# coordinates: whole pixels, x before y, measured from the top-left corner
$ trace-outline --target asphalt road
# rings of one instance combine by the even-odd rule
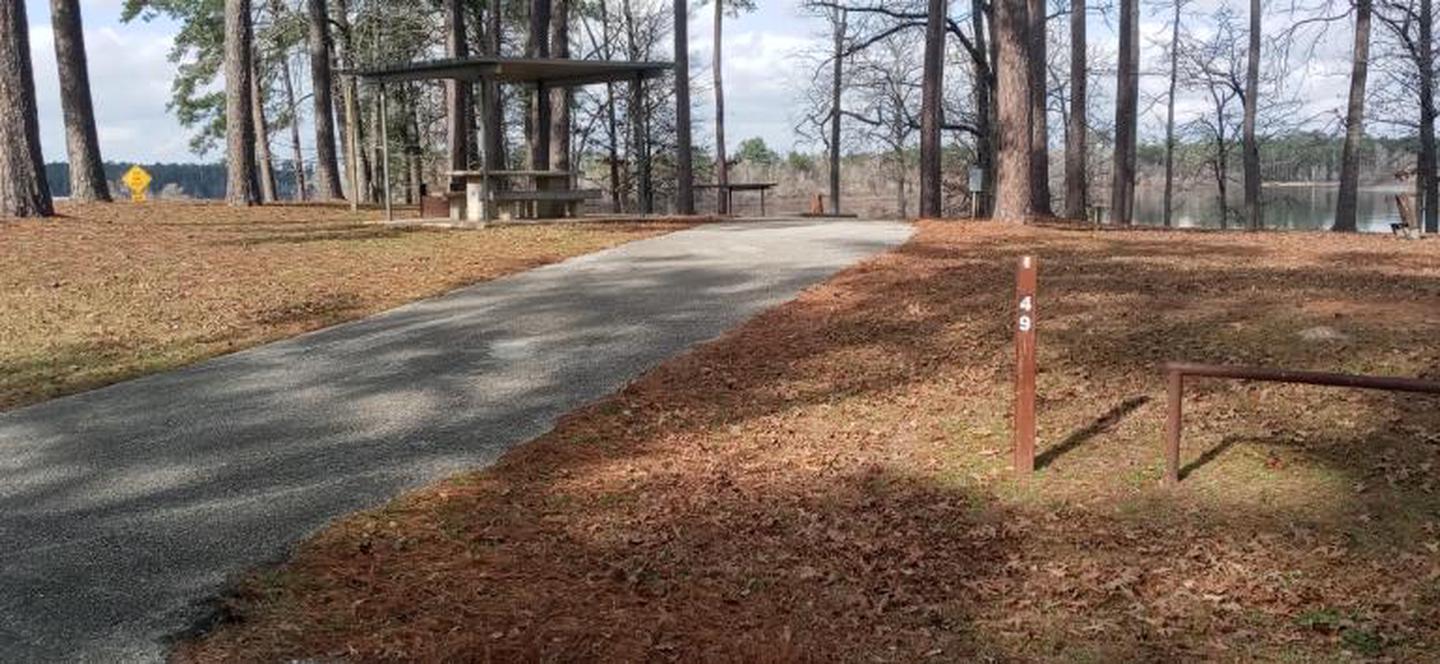
[[[198,364],[0,415],[0,662],[163,660],[167,639],[202,620],[227,578],[261,563],[282,559],[291,546],[339,515],[369,507],[426,481],[490,463],[507,449],[547,431],[559,415],[622,386],[669,356],[710,338],[868,255],[905,241],[910,227],[886,222],[798,221],[710,225],[642,241],[460,290],[380,315]]]

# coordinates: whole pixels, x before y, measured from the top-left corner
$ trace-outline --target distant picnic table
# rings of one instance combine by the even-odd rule
[[[766,216],[766,194],[769,189],[776,187],[779,183],[771,182],[758,182],[754,183],[730,183],[723,185],[715,183],[704,183],[694,185],[698,189],[717,189],[717,195],[725,195],[726,205],[725,210],[734,210],[733,198],[735,191],[758,191],[760,196],[760,216]]]
[[[501,208],[509,206],[512,218],[528,218],[576,217],[580,202],[601,196],[600,190],[577,189],[572,186],[577,174],[569,171],[547,170],[465,170],[448,172],[452,182],[463,183],[462,190],[447,192],[450,203],[450,215],[453,220],[488,221],[497,217]]]

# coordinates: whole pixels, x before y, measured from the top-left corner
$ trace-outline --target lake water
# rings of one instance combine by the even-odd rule
[[[1338,194],[1338,186],[1274,186],[1265,188],[1262,195],[1264,224],[1267,229],[1308,230],[1329,230],[1333,224]],[[1213,188],[1193,188],[1181,190],[1177,187],[1175,197],[1174,224],[1181,228],[1220,228],[1220,209],[1217,194]],[[1395,196],[1403,190],[1394,187],[1361,189],[1357,203],[1358,229],[1363,232],[1390,233],[1390,224],[1400,222]],[[1163,187],[1138,187],[1135,216],[1137,224],[1158,226],[1163,224]],[[1241,187],[1238,183],[1228,191],[1232,211],[1228,227],[1233,229],[1244,228],[1240,213],[1243,208]]]

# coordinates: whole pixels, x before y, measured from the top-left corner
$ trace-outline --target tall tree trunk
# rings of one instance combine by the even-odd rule
[[[693,162],[691,114],[688,49],[688,2],[684,0],[673,0],[674,22],[674,63],[676,110],[676,169],[677,185],[675,206],[678,214],[691,216],[695,211],[693,184]]]
[[[1042,216],[1052,216],[1049,184],[1047,94],[1048,87],[1047,64],[1047,31],[1046,0],[1027,0],[1029,52],[1028,56],[1030,119],[1030,142],[1031,214]]]
[[[1261,33],[1261,0],[1250,0],[1250,8],[1243,118],[1242,125],[1242,161],[1244,185],[1244,204],[1247,230],[1257,230],[1262,227],[1261,184],[1260,164],[1256,124],[1257,120]]]
[[[252,53],[252,62],[255,66],[251,73],[251,89],[252,119],[254,124],[257,167],[261,198],[264,203],[272,203],[278,201],[273,161],[269,139],[269,129],[264,106],[264,99],[258,67],[258,57]]]
[[[482,119],[482,139],[484,164],[487,170],[504,170],[508,162],[506,154],[504,136],[504,103],[499,86],[493,81],[485,81],[480,84],[481,107],[489,112]],[[492,0],[487,6],[485,38],[485,54],[491,57],[498,57],[501,51],[504,24],[499,0]]]
[[[606,139],[608,158],[609,191],[611,200],[611,213],[620,213],[624,211],[619,148],[620,139],[616,106],[617,102],[616,84],[610,81],[606,86],[605,120],[606,124]],[[607,61],[614,58],[614,37],[612,23],[606,0],[598,0],[598,7],[601,23],[603,56]]]
[[[1084,219],[1087,215],[1088,197],[1087,150],[1088,137],[1087,62],[1087,9],[1085,0],[1072,0],[1070,20],[1070,67],[1069,71],[1070,87],[1069,113],[1066,141],[1065,182],[1066,186],[1065,205],[1065,216],[1074,219]]]
[[[843,66],[844,38],[847,28],[847,11],[839,9],[835,18],[834,49],[833,57],[831,101],[830,152],[829,187],[832,214],[839,216],[841,212],[841,138]]]
[[[1182,0],[1173,0],[1172,30],[1170,44],[1169,79],[1168,83],[1165,152],[1165,177],[1163,207],[1163,225],[1168,228],[1173,226],[1174,153],[1176,146],[1175,119],[1175,104],[1178,74],[1179,42]]]
[[[225,55],[224,66],[226,85],[227,186],[226,201],[231,206],[250,206],[258,203],[258,193],[255,188],[255,137],[252,116],[251,89],[251,63],[252,47],[251,0],[225,0]]]
[[[33,73],[30,54],[26,2],[0,2],[0,99],[5,99],[6,111],[0,118],[0,190],[0,217],[40,217],[54,215],[53,204],[45,173],[41,149]]]
[[[1357,206],[1360,164],[1360,155],[1364,133],[1364,99],[1367,85],[1369,44],[1372,10],[1372,0],[1356,0],[1356,11],[1354,44],[1346,120],[1346,131],[1343,149],[1336,216],[1333,231],[1354,233],[1357,229]]]
[[[83,202],[112,201],[104,170],[99,145],[88,73],[88,67],[81,12],[78,0],[52,0],[51,5],[54,40],[59,73],[60,93],[65,123],[67,151],[69,161],[70,199]]]
[[[1027,3],[1016,1],[995,3],[995,38],[998,48],[996,65],[998,114],[997,186],[994,217],[1001,219],[1023,221],[1033,213],[1032,206],[1035,199],[1032,193],[1033,174],[1032,167],[1031,96],[1029,92],[1030,72],[1028,61],[1030,24]]]
[[[920,115],[919,177],[919,216],[925,218],[941,218],[943,212],[941,133],[943,121],[943,96],[945,28],[948,12],[948,0],[928,0],[922,76],[922,97]]]
[[[1138,25],[1138,0],[1120,0],[1119,40],[1115,140],[1112,174],[1111,208],[1114,220],[1121,225],[1132,225],[1135,189],[1136,167],[1135,159],[1137,138],[1138,106],[1138,59],[1139,52]]]
[[[1434,97],[1433,29],[1433,9],[1431,0],[1420,0],[1419,32],[1420,114],[1420,152],[1417,170],[1417,185],[1421,194],[1420,199],[1423,209],[1425,233],[1440,233],[1440,196],[1440,183],[1437,183],[1436,172],[1435,126],[1436,114]]]
[[[298,105],[296,101],[288,55],[280,59],[282,81],[286,99],[287,111],[290,117],[289,129],[292,152],[292,169],[293,183],[295,188],[294,197],[296,201],[304,201],[307,197],[307,186],[305,174],[305,168],[298,119]]]
[[[571,109],[572,89],[563,86],[550,91],[550,166],[556,170],[571,171]],[[555,58],[568,59],[570,55],[569,44],[569,22],[570,4],[569,0],[553,0],[551,22],[551,42],[550,55]]]
[[[306,0],[309,17],[309,47],[313,88],[315,141],[316,153],[317,198],[324,200],[343,199],[336,149],[332,95],[333,85],[331,66],[331,40],[326,0]]]
[[[713,32],[713,55],[712,59],[714,88],[716,147],[715,176],[717,187],[717,212],[721,215],[729,214],[726,186],[728,185],[728,166],[726,152],[722,57],[723,53],[723,24],[725,0],[712,0],[714,7]]]
[[[446,96],[447,142],[449,158],[449,169],[458,171],[470,169],[472,161],[471,148],[473,141],[474,118],[471,97],[471,85],[468,81],[447,80],[445,84]],[[468,53],[463,0],[444,0],[444,15],[446,34],[445,42],[446,56],[453,59],[466,58]]]
[[[529,125],[530,167],[536,170],[549,170],[551,134],[551,110],[548,87],[542,84],[534,85],[529,102]],[[550,0],[530,0],[529,32],[527,46],[527,56],[534,58],[549,58],[549,50]]]
[[[364,124],[360,106],[361,102],[357,83],[354,77],[344,77],[338,84],[343,102],[343,107],[339,124],[344,142],[347,182],[352,183],[355,190],[350,195],[358,201],[371,202],[370,167],[363,148],[365,141]],[[353,68],[357,62],[355,41],[351,29],[348,0],[334,0],[333,17],[339,37],[339,60],[343,67]]]
[[[986,194],[993,193],[995,172],[994,163],[995,142],[993,132],[994,103],[993,98],[995,78],[992,69],[994,61],[989,48],[986,33],[987,2],[983,0],[972,0],[972,14],[971,19],[975,52],[985,57],[972,57],[974,83],[972,89],[976,130],[975,167],[980,169],[982,174],[982,191],[980,205],[976,206],[978,217],[988,217],[990,213],[990,200]]]
[[[630,98],[627,115],[631,125],[632,143],[629,147],[629,158],[634,162],[636,195],[636,206],[642,214],[650,214],[653,210],[653,197],[649,143],[648,112],[644,80],[637,76],[630,86]],[[625,24],[628,58],[633,61],[642,59],[631,0],[622,0],[622,14]]]

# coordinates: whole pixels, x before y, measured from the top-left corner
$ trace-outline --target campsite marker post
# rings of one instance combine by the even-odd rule
[[[1036,316],[1037,264],[1035,257],[1027,255],[1020,258],[1017,274],[1016,305],[1016,382],[1014,424],[1014,468],[1018,474],[1033,474],[1035,463],[1036,425],[1035,414],[1036,370]]]

